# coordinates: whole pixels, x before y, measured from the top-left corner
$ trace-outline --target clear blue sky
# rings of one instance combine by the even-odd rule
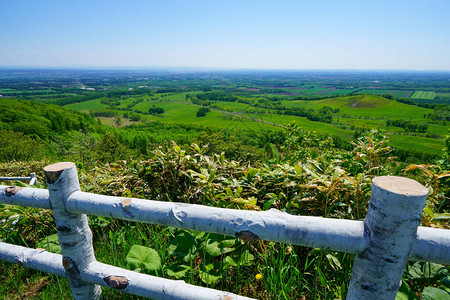
[[[445,0],[356,0],[352,1],[310,0],[285,1],[207,0],[163,0],[159,1],[121,0],[76,0],[72,1],[54,0],[0,0],[0,66],[29,66],[78,67],[99,66],[103,67],[130,66],[134,67],[173,66],[222,68],[293,69],[391,69],[450,70],[450,0]]]

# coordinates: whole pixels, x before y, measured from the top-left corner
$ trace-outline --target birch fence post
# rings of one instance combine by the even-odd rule
[[[69,282],[74,299],[101,299],[101,290],[100,286],[86,282],[81,279],[80,272],[85,271],[91,262],[96,262],[92,245],[92,233],[88,225],[87,216],[83,214],[76,214],[68,212],[65,207],[66,200],[72,193],[80,190],[77,172],[75,164],[71,162],[62,162],[44,167],[44,172],[47,182],[50,200],[53,211],[62,254],[62,263]]]
[[[428,190],[418,182],[407,178],[391,176],[373,178],[371,194],[368,210],[364,223],[364,234],[369,240],[368,249],[355,257],[347,299],[351,300],[358,299],[395,299],[412,245],[416,237],[417,230],[426,200]]]

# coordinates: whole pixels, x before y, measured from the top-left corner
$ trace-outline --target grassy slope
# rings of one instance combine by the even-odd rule
[[[400,119],[411,120],[417,123],[425,123],[424,115],[432,112],[432,109],[422,108],[401,103],[378,96],[374,95],[359,95],[357,96],[334,98],[312,101],[283,101],[283,105],[294,107],[298,107],[311,108],[317,110],[324,106],[328,106],[334,109],[339,107],[340,115],[346,114],[352,118],[339,118],[339,123],[350,126],[378,128],[386,131],[390,134],[404,131],[396,127],[386,127],[386,119]],[[440,155],[441,150],[444,146],[444,141],[440,140],[422,137],[400,136],[395,135],[390,138],[394,146],[409,149],[414,149]],[[431,125],[429,131],[441,135],[448,134],[448,128],[436,125]]]
[[[403,98],[407,98],[415,91],[411,90],[391,90],[371,89],[366,89],[357,93],[360,94],[377,94],[375,95],[389,94],[395,97]]]
[[[319,109],[324,106],[328,106],[334,109],[339,108],[341,114],[345,114],[357,117],[359,116],[364,117],[382,118],[385,119],[389,118],[398,119],[423,119],[423,115],[433,111],[430,109],[413,106],[401,103],[378,96],[374,95],[358,95],[356,96],[332,98],[314,101],[305,101],[301,100],[293,101],[283,101],[283,105],[294,107],[302,107],[306,108]]]
[[[66,105],[65,107],[73,110],[82,111],[87,112],[85,111],[100,109],[105,109],[108,107],[105,105],[100,103],[100,101],[103,99],[96,99],[92,100],[83,102]]]
[[[404,104],[375,95],[358,95],[356,96],[342,97],[311,101],[296,100],[290,101],[284,100],[281,104],[290,107],[302,107],[315,110],[328,106],[334,109],[339,108],[341,116],[345,114],[351,118],[334,117],[337,124],[328,124],[310,121],[302,117],[280,115],[272,113],[258,115],[245,113],[255,109],[243,103],[231,102],[217,102],[216,104],[224,109],[242,113],[245,117],[260,119],[275,124],[284,125],[293,121],[306,130],[315,131],[321,134],[337,135],[348,138],[353,138],[353,131],[349,130],[351,126],[376,128],[385,130],[389,135],[404,131],[397,127],[386,127],[386,119],[400,119],[411,120],[417,123],[425,123],[424,115],[433,111],[430,109]],[[149,119],[175,124],[191,124],[209,127],[226,128],[241,130],[280,130],[279,127],[252,121],[241,117],[211,110],[205,117],[197,118],[196,114],[198,107],[187,102],[185,98],[186,92],[172,95],[162,96],[160,100],[151,100],[142,102],[133,107],[134,110],[146,111],[153,106],[164,108],[165,114],[158,116],[153,116]],[[393,136],[391,139],[394,146],[425,151],[438,155],[444,146],[444,141],[425,137]],[[90,109],[108,108],[100,103],[100,99],[84,102],[66,106],[76,110],[86,111]],[[429,132],[441,135],[448,134],[448,128],[437,125],[430,125]],[[129,99],[124,99],[121,107],[133,101]]]

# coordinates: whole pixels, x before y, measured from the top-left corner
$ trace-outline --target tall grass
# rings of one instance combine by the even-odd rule
[[[294,126],[288,130],[285,146],[279,149],[279,156],[257,165],[227,160],[222,154],[206,155],[206,149],[195,145],[186,149],[174,143],[164,145],[151,151],[146,160],[99,164],[89,171],[81,170],[79,175],[83,191],[126,197],[150,198],[165,201],[177,201],[224,207],[259,210],[274,208],[293,214],[312,215],[350,219],[364,219],[370,193],[371,177],[378,175],[392,174],[393,170],[398,170],[398,163],[392,161],[391,150],[384,136],[377,131],[356,141],[354,152],[340,151],[333,148],[331,139],[320,139],[315,133],[307,133]],[[90,216],[89,223],[93,233],[96,258],[105,263],[167,278],[184,280],[189,283],[228,291],[261,299],[344,299],[347,293],[353,259],[352,255],[264,241],[244,242],[232,237]],[[7,299],[29,298],[33,294],[42,299],[71,298],[67,280],[0,261],[0,293]],[[55,233],[51,212],[23,209],[2,205],[0,232],[2,240],[35,248],[45,237]],[[427,205],[425,226],[446,227],[442,222],[448,212],[448,182],[443,163],[440,168],[410,167],[408,173],[416,179],[434,186]],[[446,289],[448,268],[443,266],[410,264],[402,285],[413,297]],[[105,299],[139,299],[110,289],[104,289]],[[10,164],[0,166],[4,170],[8,169],[28,173],[26,165]],[[137,248],[152,254],[155,259],[139,258],[133,252]],[[430,214],[441,216],[435,220]],[[130,255],[134,255],[134,261],[130,262]]]

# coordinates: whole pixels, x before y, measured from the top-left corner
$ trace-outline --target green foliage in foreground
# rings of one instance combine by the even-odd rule
[[[373,176],[403,173],[392,157],[392,151],[385,137],[376,131],[355,141],[353,152],[333,149],[333,139],[323,139],[315,134],[302,131],[295,126],[289,126],[283,147],[277,149],[278,155],[264,162],[256,163],[229,160],[222,154],[208,154],[208,147],[182,147],[173,142],[164,144],[150,151],[144,160],[131,160],[114,163],[99,163],[87,171],[81,169],[79,176],[83,191],[126,197],[136,197],[243,209],[264,210],[274,208],[293,214],[312,215],[350,219],[364,219]],[[91,216],[89,220],[93,232],[96,257],[103,262],[149,274],[184,280],[190,283],[211,287],[262,299],[276,299],[317,298],[324,299],[345,298],[349,281],[353,256],[347,254],[280,244],[265,241],[243,242],[237,238]],[[55,252],[59,251],[50,211],[6,206],[2,206],[0,232],[2,241],[33,247],[43,247]],[[448,152],[436,166],[412,165],[405,169],[407,175],[417,179],[430,188],[430,193],[422,220],[423,225],[448,228],[449,210]],[[448,293],[448,267],[433,264],[409,263],[399,297],[421,297],[427,299]],[[43,299],[56,294],[66,299],[70,294],[65,280],[46,276],[46,281],[37,292]],[[36,283],[42,275],[38,272],[27,270],[1,262],[0,280],[12,284],[11,275],[20,278],[30,277],[30,282]],[[46,162],[34,165],[21,163],[1,164],[0,171],[4,174],[20,175],[41,170]],[[25,294],[31,288],[24,282],[18,281],[12,291],[3,285],[0,292],[11,297],[20,293]],[[112,290],[105,290],[105,297],[125,297]]]

